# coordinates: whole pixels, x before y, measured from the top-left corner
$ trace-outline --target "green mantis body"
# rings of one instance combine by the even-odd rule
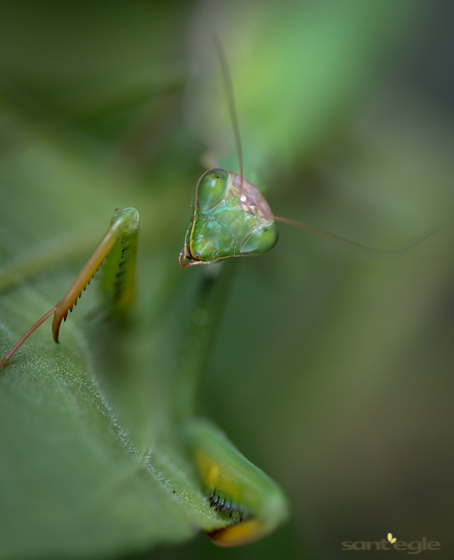
[[[244,177],[241,144],[229,68],[220,43],[216,39],[215,44],[221,61],[239,162],[240,174],[214,167],[204,173],[197,184],[192,215],[185,237],[183,249],[179,256],[180,265],[185,268],[202,264],[214,264],[231,257],[255,256],[266,253],[274,247],[279,239],[276,221],[284,222],[375,257],[391,258],[419,243],[438,229],[432,228],[396,249],[386,250],[371,248],[316,228],[307,224],[275,216],[260,191]],[[287,499],[278,485],[243,457],[221,432],[207,422],[191,421],[187,427],[186,432],[201,479],[209,495],[210,505],[230,523],[224,528],[208,534],[211,539],[218,546],[235,546],[254,541],[267,534],[285,520],[288,515]]]

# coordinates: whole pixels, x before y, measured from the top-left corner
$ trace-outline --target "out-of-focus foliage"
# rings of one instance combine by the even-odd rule
[[[343,540],[380,541],[390,531],[401,540],[438,540],[446,551],[453,543],[448,521],[452,500],[452,362],[453,146],[454,128],[447,63],[443,24],[453,13],[441,2],[327,0],[319,2],[182,2],[163,5],[136,1],[125,3],[4,3],[0,19],[0,345],[2,352],[61,297],[106,228],[114,207],[135,206],[141,215],[138,302],[129,325],[120,331],[101,319],[88,320],[84,314],[96,306],[96,286],[88,292],[62,329],[58,348],[45,324],[0,375],[0,557],[5,558],[113,558],[188,538],[208,519],[194,473],[175,439],[169,417],[172,378],[199,270],[179,270],[177,261],[204,152],[237,171],[225,94],[210,37],[219,34],[231,65],[248,179],[262,178],[273,211],[373,246],[390,247],[436,224],[442,232],[398,259],[372,262],[282,225],[279,245],[267,256],[241,261],[203,387],[199,411],[217,422],[245,454],[284,486],[293,506],[292,522],[264,541],[229,553],[233,557],[337,558]],[[202,536],[191,543],[142,553],[143,557],[212,558],[222,553]]]

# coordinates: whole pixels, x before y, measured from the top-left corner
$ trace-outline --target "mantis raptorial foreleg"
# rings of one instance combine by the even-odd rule
[[[60,324],[66,320],[68,314],[73,308],[102,263],[106,260],[102,274],[102,289],[105,295],[108,296],[110,309],[114,314],[123,315],[128,311],[133,301],[135,289],[135,267],[139,221],[138,212],[132,208],[126,208],[122,210],[118,209],[114,212],[109,228],[98,246],[77,277],[63,298],[27,331],[0,362],[0,368],[7,364],[15,353],[35,330],[49,318],[53,315],[52,330],[53,338],[58,343]]]
[[[259,539],[271,532],[288,517],[288,500],[278,485],[262,471],[244,457],[219,429],[207,421],[192,418],[184,426],[185,436],[190,445],[199,474],[208,496],[210,507],[225,519],[227,526],[208,533],[209,538],[218,546],[229,547],[246,544]]]

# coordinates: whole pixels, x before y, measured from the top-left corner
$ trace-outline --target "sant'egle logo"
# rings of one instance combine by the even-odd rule
[[[440,543],[437,541],[431,541],[427,542],[427,538],[423,537],[421,541],[413,541],[409,542],[397,540],[391,533],[388,533],[387,538],[380,541],[344,541],[342,544],[342,550],[365,550],[391,550],[406,551],[410,554],[416,554],[426,550],[433,551],[440,550]]]

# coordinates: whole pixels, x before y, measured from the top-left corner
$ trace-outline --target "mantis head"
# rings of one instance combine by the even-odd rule
[[[230,257],[258,255],[268,252],[276,245],[278,238],[278,231],[269,205],[258,189],[251,183],[239,175],[220,168],[213,168],[204,173],[197,184],[193,212],[185,238],[183,250],[180,254],[179,261],[182,268],[202,264],[213,264]]]

